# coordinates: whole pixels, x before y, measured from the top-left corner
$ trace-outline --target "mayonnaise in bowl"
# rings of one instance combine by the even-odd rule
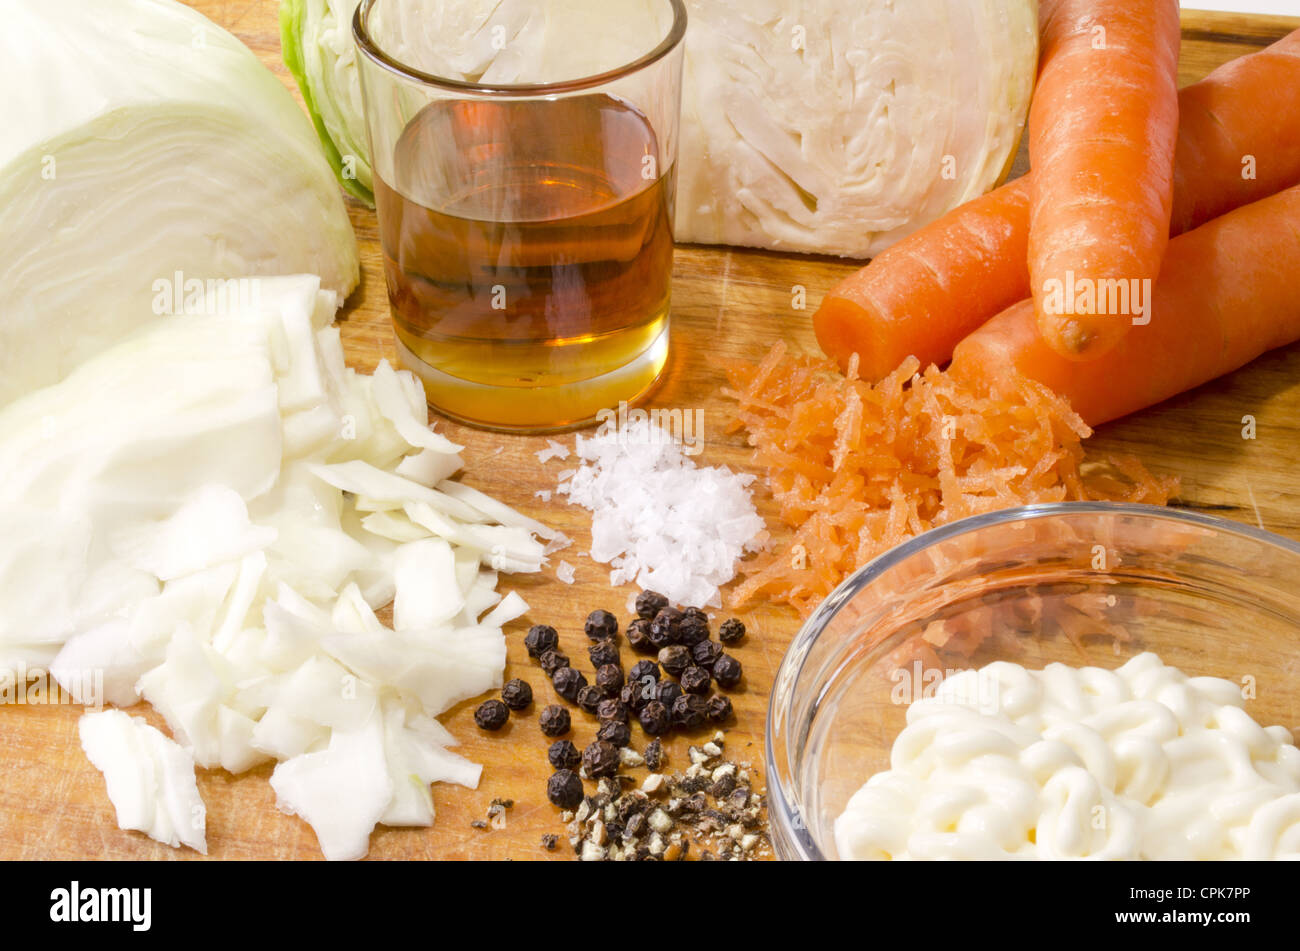
[[[907,724],[892,745],[889,770],[875,774],[852,796],[833,826],[839,856],[854,859],[1251,859],[1300,858],[1300,754],[1287,727],[1260,725],[1246,712],[1242,686],[1220,678],[1191,677],[1147,651],[1114,670],[1053,664],[1036,671],[1005,661],[954,674],[907,708]]]

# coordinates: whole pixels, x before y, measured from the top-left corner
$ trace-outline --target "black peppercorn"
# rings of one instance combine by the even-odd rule
[[[621,760],[617,747],[604,740],[596,740],[583,750],[581,758],[582,765],[590,777],[601,777],[614,775],[618,770]]]
[[[650,623],[649,632],[650,641],[657,649],[676,642],[679,628],[683,616],[681,612],[671,607],[665,607],[657,613]]]
[[[668,606],[669,602],[667,597],[657,591],[645,590],[638,595],[635,602],[635,609],[638,616],[647,620],[652,620],[659,611]]]
[[[691,651],[686,647],[679,644],[674,644],[659,650],[658,661],[663,670],[673,676],[679,676],[692,662]]]
[[[683,691],[678,683],[670,681],[663,681],[657,685],[655,698],[666,706],[670,707],[675,700],[682,695]]]
[[[686,615],[678,626],[677,635],[678,643],[691,647],[709,638],[709,628],[706,620],[693,615]]]
[[[509,719],[509,711],[507,707],[501,700],[487,700],[477,708],[474,715],[475,722],[482,730],[495,731],[501,729]]]
[[[617,720],[627,723],[630,719],[630,710],[628,705],[620,699],[616,698],[601,700],[597,707],[596,714],[601,721]]]
[[[659,739],[654,739],[647,746],[643,754],[646,765],[650,771],[656,772],[660,769],[664,762],[664,755],[662,743]]]
[[[692,658],[697,665],[710,669],[722,653],[722,648],[717,642],[710,640],[705,640],[694,645],[691,649]]]
[[[627,706],[630,710],[639,711],[649,699],[653,699],[653,695],[646,697],[646,689],[640,683],[626,683],[620,691],[619,700]]]
[[[570,702],[575,702],[579,691],[583,687],[587,686],[588,682],[583,674],[574,668],[566,666],[556,670],[552,676],[552,683],[557,694]]]
[[[592,644],[588,650],[589,658],[594,670],[608,664],[618,665],[620,661],[619,651],[616,643],[610,639],[603,639]]]
[[[727,697],[715,693],[707,702],[707,716],[712,723],[723,723],[731,719],[733,712],[732,701]]]
[[[553,648],[546,651],[539,656],[539,663],[544,672],[549,676],[553,676],[556,670],[569,666],[569,659],[567,655],[557,649]]]
[[[595,684],[604,697],[617,697],[624,683],[624,676],[620,667],[615,664],[607,664],[600,667],[595,673]]]
[[[503,687],[501,693],[501,699],[508,708],[515,711],[525,710],[533,701],[533,694],[531,686],[521,679],[516,678],[507,682]]]
[[[683,694],[674,701],[671,710],[672,717],[674,724],[684,729],[695,729],[703,725],[707,716],[707,704],[703,698],[689,694]]]
[[[647,679],[657,681],[660,677],[660,669],[656,662],[649,660],[641,660],[634,664],[628,673],[628,682],[644,683]]]
[[[550,763],[556,769],[574,769],[580,764],[580,754],[577,748],[571,741],[562,739],[555,742],[549,747],[547,755]]]
[[[707,624],[708,620],[707,614],[701,608],[693,606],[689,606],[682,609],[683,618],[695,618]]]
[[[593,685],[586,685],[580,687],[573,702],[586,713],[595,714],[603,696],[599,688]]]
[[[737,619],[733,618],[723,623],[719,629],[718,636],[719,640],[725,643],[732,643],[738,641],[744,637],[746,632],[745,625]]]
[[[618,622],[614,615],[605,610],[597,609],[589,614],[584,625],[584,629],[588,638],[595,641],[616,637],[618,632]]]
[[[649,652],[655,649],[650,637],[651,621],[643,618],[637,618],[628,625],[626,632],[629,645],[635,650],[642,652]]]
[[[652,736],[659,736],[668,732],[672,725],[672,719],[668,707],[658,700],[651,700],[640,710],[638,719],[645,732]]]
[[[679,679],[680,686],[685,693],[689,694],[702,695],[708,692],[712,678],[709,672],[700,666],[692,665],[682,672]]]
[[[558,635],[555,629],[548,625],[538,624],[529,629],[524,641],[529,657],[540,658],[546,651],[555,649],[558,643]]]
[[[571,725],[570,713],[567,709],[557,704],[547,705],[540,715],[539,720],[540,728],[544,735],[552,737],[557,737],[569,732]]]
[[[567,768],[558,770],[549,779],[547,785],[547,795],[549,800],[558,807],[565,809],[574,809],[581,803],[584,797],[584,791],[582,781],[576,773]]]
[[[740,681],[742,674],[742,667],[739,661],[727,654],[722,654],[713,666],[713,675],[721,687],[727,688],[734,686]]]
[[[602,723],[597,734],[597,739],[607,742],[617,748],[625,747],[630,743],[631,733],[629,726],[624,722],[617,720],[609,720]]]

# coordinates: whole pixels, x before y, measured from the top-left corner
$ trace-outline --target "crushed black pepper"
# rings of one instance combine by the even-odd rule
[[[745,861],[769,856],[772,850],[766,829],[764,797],[752,788],[751,767],[725,759],[723,734],[717,733],[710,742],[690,747],[691,766],[670,776],[658,771],[662,763],[662,751],[653,740],[643,757],[652,770],[639,788],[627,788],[615,777],[599,777],[594,791],[564,815],[569,844],[582,861],[677,861],[689,859]]]
[[[653,772],[658,772],[666,760],[661,740],[656,738],[649,743],[644,751],[643,755],[647,768]]]

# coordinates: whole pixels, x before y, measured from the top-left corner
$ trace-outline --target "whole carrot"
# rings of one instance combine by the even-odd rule
[[[1173,235],[1188,231],[1228,211],[1300,183],[1300,30],[1295,31],[1267,48],[1224,64],[1203,81],[1184,88],[1179,95],[1180,126],[1174,165],[1174,202],[1171,226]]]
[[[923,366],[947,361],[956,342],[997,312],[1030,295],[1027,259],[1029,184],[1027,176],[964,204],[882,252],[863,269],[841,282],[826,296],[812,318],[820,348],[845,368],[854,352],[859,356],[858,375],[869,381],[882,380],[909,356],[916,356]]]
[[[1173,165],[1178,126],[1177,71],[1180,31],[1178,0],[1041,0],[1040,11],[1041,68],[1029,120],[1030,163],[1034,173],[1030,186],[1029,273],[1041,333],[1054,350],[1073,359],[1090,359],[1113,347],[1134,323],[1148,319],[1137,302],[1144,285],[1157,277],[1169,237],[1173,190]],[[1111,313],[1105,301],[1122,302],[1096,291],[1120,280],[1131,288],[1126,305]]]
[[[911,354],[925,365],[946,363],[958,342],[996,314],[1031,295],[1027,262],[1029,175],[966,204],[890,248],[830,291],[813,317],[821,349],[843,366],[857,352],[861,376],[872,381],[883,378]],[[1180,126],[1175,165],[1171,234],[1183,233],[1221,214],[1300,182],[1300,75],[1300,29],[1267,48],[1224,65],[1179,93]]]
[[[1149,326],[1139,328],[1102,356],[1087,362],[1074,361],[1053,351],[1039,334],[1032,301],[1027,300],[1003,312],[963,340],[956,348],[949,373],[964,379],[993,378],[1014,371],[1047,386],[1065,398],[1089,425],[1100,424],[1154,404],[1241,367],[1264,352],[1300,339],[1300,296],[1294,286],[1300,271],[1300,185],[1228,213],[1170,242],[1152,300],[1153,319]]]

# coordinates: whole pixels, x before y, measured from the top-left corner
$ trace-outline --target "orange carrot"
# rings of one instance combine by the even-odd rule
[[[949,372],[965,380],[998,379],[1014,370],[1062,395],[1090,426],[1132,413],[1237,369],[1264,352],[1300,339],[1300,296],[1294,286],[1300,270],[1300,185],[1277,194],[1230,212],[1172,241],[1153,295],[1151,324],[1137,328],[1113,349],[1092,362],[1076,362],[1053,351],[1040,336],[1031,300],[1015,305],[974,332],[957,346]]]
[[[840,283],[824,298],[812,321],[820,347],[844,369],[856,352],[862,379],[880,381],[909,356],[916,356],[923,366],[946,362],[959,339],[1008,306],[1030,295],[1027,259],[1029,178],[1022,178],[967,203],[880,253],[869,265]]]
[[[831,290],[814,316],[814,326],[821,349],[844,368],[855,352],[863,379],[880,380],[911,354],[924,365],[946,363],[958,342],[993,316],[1031,295],[1027,265],[1028,180],[1019,179],[959,208],[898,243]],[[1300,29],[1266,49],[1228,63],[1180,93],[1180,130],[1176,155],[1171,233],[1179,234],[1226,212],[1300,182],[1300,65]]]
[[[1029,118],[1029,156],[1034,173],[1030,187],[1029,272],[1040,330],[1052,349],[1074,359],[1092,359],[1114,346],[1134,323],[1147,320],[1137,294],[1157,277],[1169,238],[1173,191],[1173,163],[1178,130],[1177,68],[1180,36],[1178,0],[1041,0],[1040,11],[1041,68]],[[1121,306],[1120,297],[1095,293],[1105,282],[1126,281],[1134,292]]]
[[[1180,128],[1175,160],[1172,234],[1181,234],[1231,210],[1300,183],[1300,29],[1266,48],[1221,66],[1203,81],[1184,88],[1179,94]]]

